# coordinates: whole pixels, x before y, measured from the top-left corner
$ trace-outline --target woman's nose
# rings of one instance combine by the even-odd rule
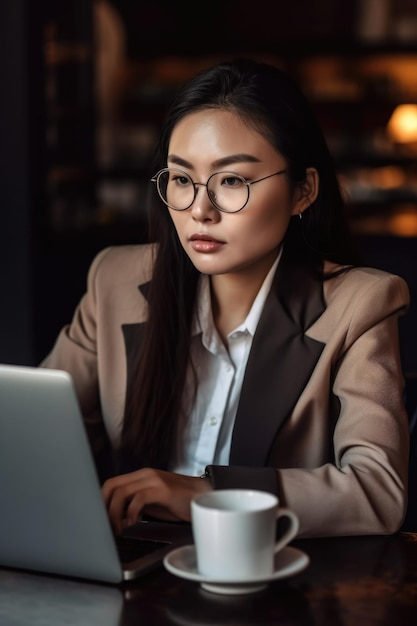
[[[220,213],[211,202],[208,194],[206,184],[201,183],[196,186],[196,193],[194,201],[191,207],[191,213],[194,219],[201,221],[208,220],[217,221],[220,217]]]

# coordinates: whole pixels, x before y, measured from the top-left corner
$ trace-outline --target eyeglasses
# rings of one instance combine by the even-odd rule
[[[250,186],[274,176],[286,173],[286,168],[254,181],[249,182],[242,176],[234,172],[226,171],[218,172],[211,175],[206,183],[194,182],[186,172],[175,168],[163,168],[151,179],[156,185],[159,196],[168,208],[178,211],[184,211],[191,207],[198,193],[198,186],[205,186],[209,198],[214,207],[222,212],[233,213],[241,211],[249,201]]]

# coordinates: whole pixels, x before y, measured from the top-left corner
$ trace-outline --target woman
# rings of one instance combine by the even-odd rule
[[[191,497],[210,488],[251,487],[277,492],[279,500],[298,514],[302,536],[390,533],[399,529],[405,512],[408,441],[407,419],[402,402],[403,382],[398,345],[398,317],[408,305],[408,291],[403,279],[378,270],[357,267],[345,223],[342,197],[326,144],[306,101],[288,77],[278,69],[249,60],[238,60],[205,70],[181,90],[169,109],[155,157],[150,217],[153,245],[106,248],[92,263],[87,291],[70,325],[63,330],[43,366],[68,370],[73,377],[94,452],[98,459],[108,437],[116,462],[114,473],[103,485],[103,493],[115,531],[135,522],[143,513],[166,519],[189,520]]]

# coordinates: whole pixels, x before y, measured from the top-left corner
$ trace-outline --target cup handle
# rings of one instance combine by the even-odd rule
[[[276,553],[284,547],[297,535],[299,528],[299,521],[297,516],[292,510],[283,507],[278,509],[277,520],[282,517],[287,517],[290,521],[290,525],[288,529],[276,543],[275,545],[274,552]]]

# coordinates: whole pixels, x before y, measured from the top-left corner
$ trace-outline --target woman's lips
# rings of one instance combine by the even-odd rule
[[[209,236],[205,234],[195,234],[190,237],[191,246],[196,252],[210,253],[218,251],[224,244],[224,243]]]

